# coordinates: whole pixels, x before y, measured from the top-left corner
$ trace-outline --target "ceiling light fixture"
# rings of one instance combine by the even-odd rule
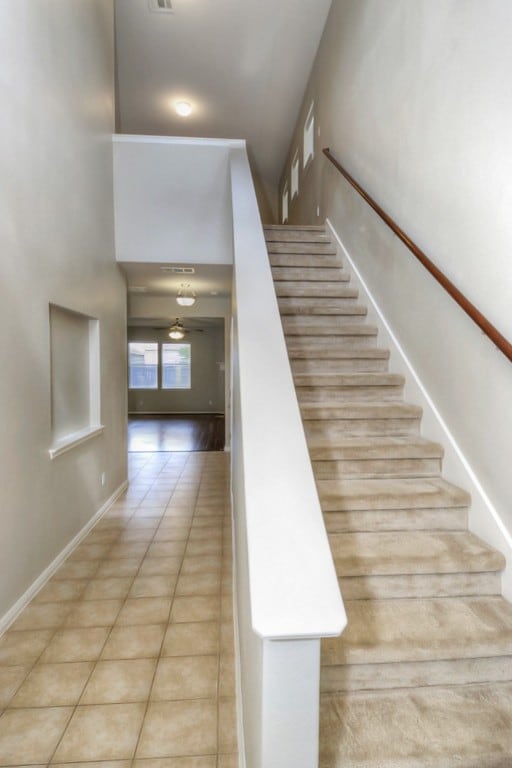
[[[196,301],[196,297],[195,292],[191,289],[190,284],[182,283],[177,295],[176,300],[179,305],[184,306],[190,306],[194,305]]]
[[[175,109],[178,115],[182,117],[187,117],[191,114],[192,110],[192,106],[189,102],[185,101],[180,101],[175,104]]]
[[[174,340],[180,340],[184,338],[185,334],[183,323],[177,317],[175,321],[171,327],[169,333],[169,337]]]

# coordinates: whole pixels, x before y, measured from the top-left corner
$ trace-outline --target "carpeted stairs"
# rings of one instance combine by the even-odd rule
[[[512,768],[512,606],[500,596],[500,572],[506,564],[503,557],[467,530],[469,494],[441,477],[442,447],[420,436],[421,408],[403,402],[403,377],[388,371],[389,352],[378,346],[377,329],[366,322],[366,310],[323,227],[265,227],[266,240],[296,389],[324,516],[348,618],[348,626],[341,637],[322,642],[320,768]]]

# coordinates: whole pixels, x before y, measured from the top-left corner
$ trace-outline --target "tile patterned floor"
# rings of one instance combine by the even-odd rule
[[[0,640],[0,766],[58,766],[84,764],[85,768],[232,768],[238,766],[235,721],[231,571],[231,526],[227,500],[227,457],[222,453],[180,453],[130,454],[130,488],[100,521]]]

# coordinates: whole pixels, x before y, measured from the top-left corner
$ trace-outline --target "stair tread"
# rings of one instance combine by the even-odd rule
[[[352,373],[330,373],[297,374],[294,375],[294,382],[297,387],[364,387],[401,386],[405,383],[403,375],[384,372]]]
[[[269,255],[280,254],[304,254],[313,255],[322,254],[334,256],[337,255],[337,251],[331,242],[303,242],[283,241],[279,242],[275,241],[267,241],[267,250]]]
[[[470,495],[465,491],[439,477],[429,477],[425,478],[347,478],[331,480],[317,480],[317,487],[323,511],[337,511],[363,509],[429,509],[439,507],[464,507],[470,504]]]
[[[311,298],[278,297],[278,302],[280,313],[289,325],[302,329],[302,332],[309,329],[315,321],[319,324],[326,324],[328,328],[331,327],[336,318],[351,315],[367,316],[366,306],[350,301],[329,298]]]
[[[340,260],[335,253],[286,253],[274,253],[269,250],[269,260],[272,268],[277,267],[302,267],[315,269],[319,267],[339,269],[343,267]]]
[[[267,229],[264,234],[266,242],[312,242],[329,243],[331,242],[329,236],[321,229],[316,230],[310,229],[293,229],[289,231],[276,229],[269,230]]]
[[[374,337],[378,336],[378,330],[375,326],[353,320],[348,322],[346,317],[340,317],[339,322],[333,323],[326,323],[325,320],[321,323],[301,327],[297,325],[290,325],[285,322],[283,324],[283,328],[285,336],[289,337],[288,341],[296,346],[302,343],[307,346],[313,344],[319,348],[319,352],[322,348],[332,349],[333,346],[339,345],[339,340],[335,337],[346,336],[351,336]],[[333,339],[329,342],[329,338]]]
[[[402,402],[392,403],[381,403],[377,402],[369,403],[359,403],[355,402],[347,404],[325,401],[321,403],[310,403],[302,405],[301,409],[303,417],[316,419],[321,418],[320,414],[323,412],[336,412],[337,418],[351,420],[374,418],[379,419],[391,418],[395,419],[400,418],[408,419],[421,417],[422,413],[422,407]]]
[[[512,750],[512,683],[493,683],[470,686],[423,688],[377,692],[371,691],[321,695],[319,768],[505,768],[510,765]]]
[[[317,460],[329,460],[360,459],[365,460],[395,458],[441,458],[444,452],[442,446],[419,436],[379,436],[357,437],[338,439],[334,442],[332,437],[329,441],[326,437],[314,436],[308,441],[309,452],[312,459]]]
[[[327,281],[316,283],[312,281],[286,281],[275,282],[276,296],[279,298],[317,298],[322,299],[327,298],[356,299],[359,293],[357,289],[347,287],[346,283],[335,282],[331,283]]]
[[[388,532],[357,532],[328,534],[337,572],[340,577],[375,575],[385,575],[467,573],[502,570],[505,564],[504,556],[467,531],[446,532],[442,531],[399,531]]]
[[[325,225],[299,225],[277,224],[265,224],[263,228],[265,232],[282,231],[288,232],[291,231],[318,231],[325,232],[326,230]]]
[[[382,360],[387,361],[389,358],[389,350],[377,347],[344,347],[337,345],[336,347],[322,346],[321,342],[311,343],[306,343],[309,339],[304,341],[304,343],[300,345],[293,340],[288,340],[288,351],[290,360],[299,359],[303,359],[314,360],[319,362],[326,361],[330,362],[338,360]]]
[[[348,627],[341,636],[322,641],[322,665],[412,662],[441,659],[478,658],[506,655],[512,655],[512,607],[502,597],[454,597],[414,599],[352,600],[344,601],[348,619]]]
[[[299,282],[306,282],[310,281],[314,284],[318,285],[324,282],[330,283],[335,279],[341,282],[350,282],[350,275],[340,266],[335,267],[319,267],[315,268],[301,267],[272,267],[272,273],[274,281]]]

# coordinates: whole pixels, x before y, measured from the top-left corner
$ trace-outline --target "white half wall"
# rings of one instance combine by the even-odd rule
[[[209,139],[185,139],[166,137],[114,135],[114,157],[116,252],[117,261],[189,264],[231,264],[233,259],[231,197],[228,163],[230,147],[244,143]]]

